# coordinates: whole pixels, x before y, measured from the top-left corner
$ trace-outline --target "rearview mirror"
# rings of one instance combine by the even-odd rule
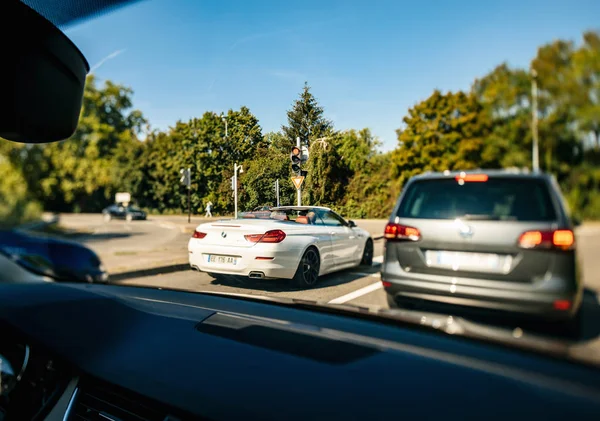
[[[90,67],[80,51],[62,32],[46,19],[20,1],[0,1],[0,14],[4,19],[5,24],[0,25],[0,37],[3,41],[0,50],[2,61],[0,68],[0,137],[18,142],[42,143],[66,139],[73,134],[77,126],[81,108],[86,75]],[[12,28],[18,28],[17,34]]]

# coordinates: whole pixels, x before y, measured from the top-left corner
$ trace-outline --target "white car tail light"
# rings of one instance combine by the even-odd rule
[[[271,230],[261,234],[250,234],[244,236],[247,241],[254,243],[280,243],[286,238],[286,234],[281,230]]]

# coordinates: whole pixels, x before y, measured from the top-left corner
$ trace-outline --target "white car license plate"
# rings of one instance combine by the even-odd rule
[[[505,273],[510,269],[511,260],[511,256],[501,255],[490,253],[477,253],[465,252],[443,251],[427,251],[426,254],[427,265],[431,267],[436,267],[447,268],[455,270],[480,271],[488,272]]]
[[[236,265],[237,263],[237,258],[235,257],[230,256],[214,255],[208,255],[208,263],[227,264]]]

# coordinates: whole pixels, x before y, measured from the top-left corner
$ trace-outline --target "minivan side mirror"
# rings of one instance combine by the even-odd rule
[[[0,15],[6,20],[0,27],[0,37],[3,41],[0,47],[2,62],[0,66],[0,137],[17,142],[42,143],[66,139],[74,133],[79,120],[85,83],[89,65],[79,49],[54,25],[35,11],[20,1],[0,1]],[[20,28],[17,35],[12,28]]]
[[[571,218],[572,222],[575,227],[578,227],[582,225],[582,222],[580,218],[575,216]]]

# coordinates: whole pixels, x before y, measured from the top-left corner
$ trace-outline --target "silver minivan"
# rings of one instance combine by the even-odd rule
[[[385,230],[385,249],[381,277],[391,308],[428,304],[507,312],[571,324],[577,323],[583,292],[577,262],[574,223],[570,217],[558,185],[552,176],[540,173],[534,174],[503,170],[431,173],[416,176],[409,180],[397,202]]]

